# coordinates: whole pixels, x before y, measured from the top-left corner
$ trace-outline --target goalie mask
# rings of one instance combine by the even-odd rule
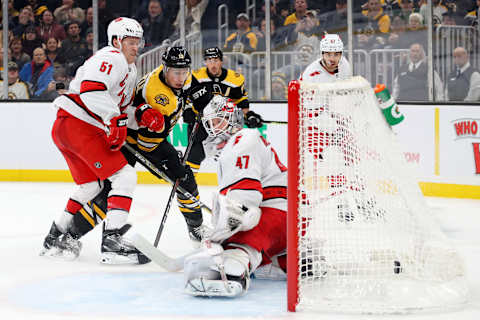
[[[207,105],[203,111],[202,122],[210,138],[214,138],[219,137],[227,139],[243,127],[243,113],[231,100],[219,95],[215,95]]]

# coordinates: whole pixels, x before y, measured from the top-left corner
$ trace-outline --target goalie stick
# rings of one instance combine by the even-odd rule
[[[158,178],[164,180],[169,184],[173,185],[176,183],[168,177],[166,173],[157,168],[153,163],[146,158],[139,152],[129,145],[124,143],[124,148],[134,156],[139,162],[143,166],[151,173]],[[198,205],[207,211],[211,213],[212,212],[211,208],[199,200],[194,196],[182,187],[178,186],[177,190],[181,192],[185,196]]]
[[[134,233],[130,238],[135,247],[156,264],[166,270],[170,272],[177,272],[183,269],[185,259],[190,256],[198,252],[203,249],[198,249],[180,257],[176,258],[172,258],[170,257],[154,246],[147,240],[143,236],[138,233]]]

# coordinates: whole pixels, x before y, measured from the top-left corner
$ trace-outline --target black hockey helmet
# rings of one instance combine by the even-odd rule
[[[217,47],[211,47],[204,50],[204,54],[203,56],[204,60],[211,58],[218,58],[221,60],[223,60],[223,54],[221,50]]]
[[[165,66],[175,68],[189,68],[191,63],[191,58],[188,52],[184,47],[180,46],[175,46],[173,47],[168,47],[166,51],[162,54],[162,59]]]

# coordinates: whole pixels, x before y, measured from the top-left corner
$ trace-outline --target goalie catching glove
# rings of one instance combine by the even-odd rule
[[[118,151],[122,146],[126,139],[127,135],[127,126],[128,118],[127,114],[120,114],[119,116],[115,117],[110,120],[110,125],[107,126],[107,143],[109,144],[112,151]]]
[[[259,222],[261,215],[261,210],[257,207],[248,207],[227,196],[217,194],[214,200],[212,221],[213,229],[210,239],[213,241],[222,241],[228,238],[234,234],[241,231],[247,231],[255,227]]]
[[[157,132],[162,132],[164,129],[164,115],[157,110],[153,109],[150,105],[146,104],[140,104],[136,109],[135,113],[135,117],[139,126],[148,128],[152,131]]]
[[[259,128],[263,126],[263,120],[261,116],[253,111],[248,111],[245,115],[245,124],[250,128]]]

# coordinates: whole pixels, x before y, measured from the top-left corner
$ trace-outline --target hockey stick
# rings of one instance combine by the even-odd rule
[[[286,121],[274,121],[266,120],[262,120],[263,123],[272,124],[288,124],[288,122]]]
[[[146,158],[138,151],[126,143],[123,147],[133,155],[139,162],[143,166],[151,173],[158,178],[164,180],[169,184],[173,185],[176,183],[168,177],[165,172],[160,170],[150,161]],[[178,186],[177,190],[181,192],[185,196],[198,205],[203,208],[207,211],[211,213],[212,212],[210,208],[182,187]]]
[[[170,209],[173,198],[178,188],[181,181],[180,179],[176,179],[171,191],[159,228],[154,243],[154,247],[157,247],[161,236],[162,235],[164,226]],[[200,125],[201,114],[199,114],[197,119],[195,123],[189,138],[188,144],[184,154],[182,158],[181,164],[184,165],[190,153],[193,143],[194,138],[197,132]]]
[[[153,245],[141,235],[135,232],[130,238],[130,239],[136,248],[155,263],[166,270],[170,272],[177,272],[183,269],[184,264],[184,260],[188,257],[202,250],[203,249],[197,249],[194,251],[180,257],[176,258],[172,258],[167,255]]]

